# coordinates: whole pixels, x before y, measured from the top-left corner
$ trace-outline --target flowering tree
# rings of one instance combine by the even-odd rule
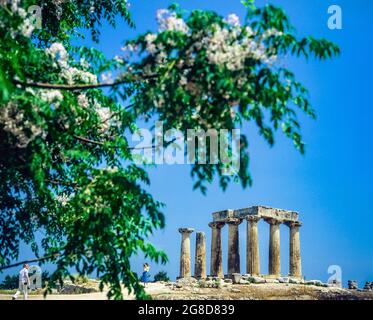
[[[234,13],[225,18],[213,12],[197,10],[187,13],[175,5],[157,12],[158,32],[144,34],[126,43],[122,54],[110,60],[96,49],[73,45],[73,41],[82,37],[76,30],[89,29],[95,42],[99,40],[99,24],[106,19],[114,28],[117,15],[134,27],[126,1],[110,0],[73,1],[52,0],[35,2],[42,10],[42,28],[35,29],[35,17],[26,10],[36,1],[3,1],[0,7],[0,135],[1,139],[0,172],[0,267],[17,258],[20,241],[27,242],[38,257],[40,244],[35,238],[36,233],[42,238],[41,248],[46,257],[58,266],[51,279],[62,280],[73,266],[81,275],[97,272],[103,285],[110,285],[109,297],[122,298],[121,283],[140,298],[144,298],[144,292],[130,266],[130,257],[139,250],[155,261],[167,262],[167,256],[145,240],[152,230],[165,227],[160,204],[146,190],[150,182],[144,165],[136,165],[127,135],[136,132],[136,123],[139,118],[162,120],[166,129],[176,128],[184,132],[190,129],[233,129],[255,122],[261,135],[272,145],[274,141],[274,133],[278,128],[294,142],[296,149],[305,152],[296,116],[299,110],[315,118],[307,97],[307,91],[283,65],[287,54],[325,59],[338,54],[339,48],[328,40],[310,37],[298,39],[284,11],[269,5],[263,8],[255,8],[248,4],[248,14],[243,25]],[[231,180],[238,181],[246,188],[251,182],[248,166],[248,138],[243,134],[240,138],[240,170],[229,176],[223,174],[224,166],[221,162],[209,165],[193,164],[192,175],[197,189],[206,192],[206,184],[218,177],[222,189],[226,188]],[[110,72],[117,76],[114,80],[98,82],[98,76]]]

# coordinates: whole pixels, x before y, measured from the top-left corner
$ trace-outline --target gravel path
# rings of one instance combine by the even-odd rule
[[[146,288],[146,292],[152,296],[155,300],[172,300],[176,299],[189,300],[213,300],[217,299],[236,300],[314,300],[373,300],[373,291],[365,292],[334,288],[324,288],[310,285],[280,284],[261,284],[239,285],[232,285],[218,289],[214,288],[172,288],[172,286],[168,286],[164,283],[149,283]],[[106,300],[107,289],[103,292],[83,294],[53,294],[47,295],[46,300]],[[43,295],[29,295],[29,300],[44,300]],[[0,294],[0,300],[11,300],[11,295]],[[125,299],[133,299],[134,297],[128,295],[124,289],[123,292]]]

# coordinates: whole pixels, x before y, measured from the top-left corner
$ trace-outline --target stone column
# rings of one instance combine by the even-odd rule
[[[270,232],[269,255],[269,275],[272,276],[279,276],[281,275],[280,264],[280,224],[283,222],[277,219],[269,218],[264,220],[268,223],[270,224]]]
[[[234,273],[240,273],[240,264],[239,241],[239,225],[242,221],[243,220],[232,218],[230,218],[225,221],[228,225],[228,276],[232,275]]]
[[[246,266],[246,270],[247,274],[256,275],[260,275],[260,259],[259,252],[258,229],[258,222],[260,219],[260,217],[250,215],[246,217],[247,223],[247,239]]]
[[[222,247],[221,234],[221,230],[225,224],[224,222],[213,222],[209,223],[209,228],[210,226],[212,230],[211,249],[211,257],[210,272],[210,276],[222,278],[224,278],[222,263]]]
[[[194,230],[195,229],[185,228],[180,228],[179,231],[182,235],[181,247],[180,264],[180,273],[179,277],[182,278],[186,278],[191,277],[191,271],[190,250],[190,235]]]
[[[205,279],[206,277],[206,240],[205,233],[203,232],[197,232],[196,235],[196,241],[195,262],[195,266],[194,277],[197,279]]]
[[[302,277],[301,266],[301,260],[300,243],[299,228],[302,224],[299,222],[288,222],[287,225],[289,226],[290,230],[290,241],[289,268],[289,276],[300,278]]]

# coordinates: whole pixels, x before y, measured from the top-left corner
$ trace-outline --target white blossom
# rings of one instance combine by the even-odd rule
[[[136,52],[138,49],[138,45],[132,44],[130,43],[125,46],[120,49],[125,52],[127,51],[132,52]]]
[[[104,131],[108,130],[110,126],[110,124],[108,120],[111,119],[112,114],[109,108],[100,106],[98,103],[95,108],[98,115],[100,119],[101,125],[101,129]]]
[[[156,62],[157,64],[161,64],[165,62],[167,58],[167,54],[164,52],[162,51],[158,53],[156,57]]]
[[[186,85],[188,82],[187,78],[185,76],[181,76],[180,81],[179,79],[179,84],[182,86]]]
[[[12,0],[11,3],[11,10],[13,13],[17,13],[17,12],[19,9],[20,0]]]
[[[118,63],[124,63],[124,59],[120,56],[119,55],[115,55],[114,57],[114,61],[116,61]]]
[[[163,18],[165,16],[170,14],[170,11],[167,9],[158,9],[156,15],[157,21],[161,21]]]
[[[231,32],[223,27],[223,29],[217,26],[215,31],[210,38],[205,38],[204,41],[207,47],[207,57],[210,62],[211,63],[219,65],[226,65],[229,70],[236,70],[242,68],[245,57],[245,53],[244,49],[240,43],[234,41],[235,36],[229,33]]]
[[[240,21],[239,17],[235,14],[231,13],[233,14],[229,14],[226,21],[228,21],[226,22],[234,27],[239,27],[240,25]]]
[[[41,90],[40,95],[41,99],[48,103],[50,103],[59,102],[63,100],[63,96],[61,92],[58,90]]]
[[[64,44],[58,43],[53,43],[50,47],[46,49],[47,54],[51,55],[54,59],[58,60],[61,65],[61,62],[63,66],[66,66],[68,58],[68,54],[67,51],[63,45]]]
[[[27,14],[25,10],[22,8],[17,8],[19,9],[15,12],[22,18],[26,18]]]
[[[75,67],[67,67],[62,69],[61,74],[62,78],[64,78],[70,84],[74,84],[77,80],[86,83],[94,84],[97,83],[97,76],[87,71],[80,70]]]
[[[117,173],[119,170],[120,169],[116,166],[113,167],[112,166],[104,168],[104,172],[105,171],[109,173]]]
[[[185,34],[189,32],[189,29],[184,20],[180,18],[178,18],[176,14],[166,9],[159,9],[157,12],[157,19],[159,26],[159,30],[160,32],[165,31],[175,31],[185,33]]]
[[[157,35],[156,34],[148,33],[145,37],[146,45],[146,49],[149,53],[150,55],[154,55],[156,53],[157,49],[156,45],[154,43],[157,37]]]
[[[270,65],[272,65],[276,62],[278,57],[276,56],[278,55],[272,55],[270,56],[264,60],[264,62]]]
[[[254,33],[251,27],[250,26],[246,26],[245,29],[247,36],[250,37],[253,35],[254,35]]]
[[[69,196],[65,194],[60,194],[62,195],[58,195],[57,194],[56,199],[63,207],[67,205],[70,199],[70,197]]]
[[[68,84],[73,84],[77,81],[81,81],[85,83],[94,84],[98,82],[97,76],[87,71],[81,70],[75,67],[69,66],[68,62],[69,58],[68,53],[63,44],[59,43],[53,43],[50,47],[46,49],[46,53],[53,57],[57,62],[57,63],[61,69],[61,77],[66,80]],[[88,62],[84,60],[80,60],[80,64],[85,68],[89,68]]]
[[[40,127],[26,119],[24,111],[18,108],[12,103],[9,103],[1,108],[0,109],[0,122],[2,125],[4,130],[14,136],[16,140],[16,146],[19,148],[24,148],[39,135],[43,137],[47,134]]]
[[[112,76],[112,72],[109,72],[101,74],[101,80],[104,82],[109,82],[113,80]]]
[[[277,60],[277,57],[273,55],[268,55],[268,51],[265,45],[259,40],[252,37],[253,33],[250,27],[246,27],[246,33],[244,38],[239,37],[240,33],[240,28],[227,29],[216,25],[212,34],[212,35],[207,36],[202,40],[202,44],[206,49],[206,56],[210,63],[218,65],[224,65],[231,71],[243,69],[245,62],[245,60],[249,58],[257,60],[263,63],[272,64]],[[267,34],[275,34],[275,31],[271,31]]]
[[[20,31],[22,35],[29,38],[30,36],[31,38],[32,33],[34,30],[34,26],[28,18],[25,18],[21,26],[20,27]]]
[[[23,19],[22,23],[18,26],[17,30],[12,30],[10,31],[13,38],[20,34],[26,37],[31,37],[33,30],[34,32],[35,27],[32,21],[27,17],[27,13],[24,9],[20,7],[20,1],[18,0],[12,0],[11,3],[10,9],[13,14],[18,16]]]
[[[272,29],[267,29],[263,34],[262,36],[264,40],[265,39],[268,38],[272,36],[281,36],[283,33],[274,28],[270,28]]]
[[[80,107],[84,108],[88,108],[89,106],[89,101],[85,94],[83,93],[82,93],[77,96],[77,101]]]
[[[87,60],[83,57],[83,58],[80,59],[80,64],[83,68],[88,69],[90,68],[90,65]]]

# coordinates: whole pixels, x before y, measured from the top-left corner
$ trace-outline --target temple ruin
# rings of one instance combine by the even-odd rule
[[[268,277],[278,277],[281,275],[280,262],[280,225],[285,223],[289,228],[289,276],[296,278],[302,278],[301,265],[301,258],[299,228],[301,225],[298,212],[272,208],[264,206],[254,206],[252,207],[236,210],[227,210],[213,213],[213,220],[209,225],[212,231],[211,246],[210,277],[224,278],[222,259],[223,254],[222,249],[222,239],[221,234],[222,230],[227,224],[228,228],[228,255],[227,259],[228,263],[226,276],[230,277],[234,274],[241,274],[240,263],[239,226],[245,219],[247,222],[246,273],[252,275],[260,275],[260,263],[258,233],[258,223],[262,220],[269,224],[270,229],[269,236],[269,273]],[[182,235],[180,265],[180,274],[179,278],[186,278],[191,277],[190,236],[194,229],[188,228],[180,228],[179,231]],[[198,279],[206,278],[206,240],[204,232],[197,232],[196,241],[194,277]]]

